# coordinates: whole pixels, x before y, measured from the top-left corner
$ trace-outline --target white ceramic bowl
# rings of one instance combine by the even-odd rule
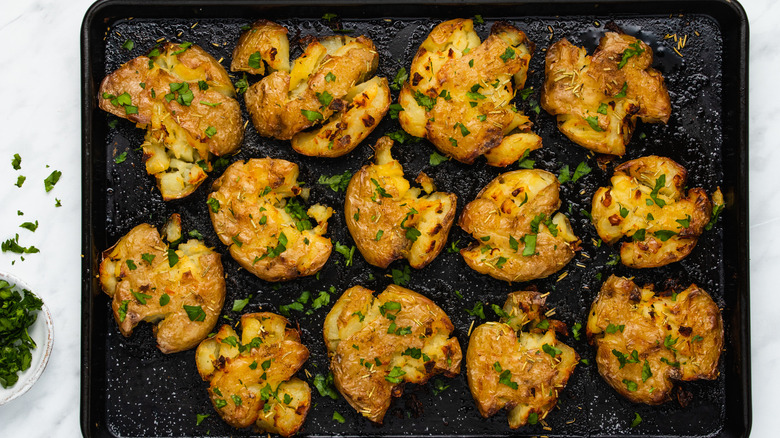
[[[42,374],[48,362],[52,350],[54,338],[52,317],[48,308],[44,302],[34,324],[29,328],[28,333],[38,346],[31,351],[32,359],[30,367],[19,374],[19,379],[16,384],[8,388],[0,387],[0,406],[20,396],[29,390]],[[0,272],[0,280],[4,280],[13,285],[14,289],[22,293],[23,288],[34,292],[25,282],[10,274]]]

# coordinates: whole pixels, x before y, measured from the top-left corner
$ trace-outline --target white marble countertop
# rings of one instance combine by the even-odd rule
[[[0,41],[6,41],[0,79],[5,97],[0,108],[0,128],[6,138],[0,144],[0,214],[0,241],[19,233],[22,245],[35,245],[42,253],[29,255],[23,263],[16,254],[0,253],[0,269],[24,278],[48,304],[52,312],[56,331],[53,355],[40,381],[26,394],[0,408],[0,435],[8,437],[68,437],[81,435],[79,423],[81,311],[81,169],[79,32],[83,16],[93,0],[38,0],[18,1],[2,0],[0,4]],[[773,82],[780,69],[780,54],[773,28],[780,19],[780,3],[773,0],[743,0],[751,26],[750,61],[750,167],[751,305],[753,405],[752,437],[777,436],[775,396],[780,393],[780,375],[775,367],[780,361],[780,339],[774,333],[775,308],[780,308],[780,296],[773,292],[771,271],[780,265],[780,191],[775,190],[774,176],[780,168],[780,151],[777,133],[770,131],[780,112],[780,88]],[[54,169],[62,171],[62,178],[51,192],[44,192],[43,181]],[[40,225],[35,234],[17,227],[20,222],[38,220]],[[9,162],[15,152],[22,156],[22,171],[13,171]],[[20,188],[14,187],[18,173],[27,176],[25,184]],[[37,74],[35,67],[51,69],[51,75]],[[56,198],[63,206],[55,207]]]

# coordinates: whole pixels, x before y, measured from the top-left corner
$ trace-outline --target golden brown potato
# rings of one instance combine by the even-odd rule
[[[287,327],[288,320],[276,314],[264,312],[260,313],[246,314],[241,317],[242,332],[240,336],[228,325],[223,325],[217,334],[201,342],[196,352],[196,365],[203,380],[209,382],[209,395],[213,405],[223,420],[234,427],[241,428],[253,425],[259,431],[278,434],[286,437],[295,434],[302,426],[311,404],[311,390],[307,383],[293,376],[308,358],[310,352],[301,344],[298,331]]]
[[[717,366],[724,340],[723,324],[721,315],[717,305],[707,293],[693,284],[681,292],[674,289],[656,293],[651,285],[639,288],[632,280],[613,275],[605,282],[591,307],[587,324],[587,335],[590,343],[597,347],[597,363],[600,374],[615,390],[633,402],[657,405],[669,400],[675,381],[688,381],[700,379],[712,380],[718,376]]]
[[[424,188],[410,187],[410,183],[404,178],[402,165],[391,156],[392,140],[388,137],[381,137],[375,147],[376,163],[365,166],[353,175],[347,188],[345,204],[345,216],[348,228],[359,250],[368,263],[385,268],[394,260],[406,257],[413,268],[419,269],[430,263],[443,249],[455,215],[457,200],[456,194],[435,191],[432,180],[421,172],[416,181]]]
[[[147,130],[143,149],[147,172],[155,177],[164,200],[181,198],[190,194],[203,182],[211,168],[212,157],[231,153],[239,147],[243,134],[242,122],[239,104],[235,99],[235,91],[226,71],[218,62],[200,47],[186,43],[180,44],[166,43],[161,47],[156,47],[146,56],[140,56],[123,65],[103,80],[100,89],[100,108],[119,117],[127,118]]]
[[[331,363],[335,386],[353,407],[372,422],[381,423],[393,397],[401,397],[404,382],[423,384],[433,376],[442,373],[450,377],[459,374],[462,355],[457,338],[450,336],[454,328],[448,316],[431,300],[413,291],[395,285],[391,285],[375,298],[372,291],[360,286],[351,287],[340,297],[326,317],[324,325],[324,336]]]
[[[710,219],[712,205],[705,191],[700,188],[689,189],[685,194],[687,171],[668,157],[648,156],[629,161],[617,167],[611,181],[612,186],[599,188],[593,196],[591,215],[598,234],[607,244],[613,244],[624,236],[631,237],[631,242],[622,242],[620,253],[622,263],[627,266],[637,268],[657,267],[681,260],[691,252]]]
[[[343,107],[338,114],[333,116],[318,129],[300,132],[292,138],[292,148],[302,154],[310,156],[329,157],[336,157],[344,155],[351,151],[371,133],[388,110],[391,100],[387,78],[375,77],[352,88],[342,100]]]
[[[474,270],[501,280],[522,282],[549,276],[564,267],[574,256],[579,240],[573,233],[568,219],[564,214],[554,212],[560,207],[559,190],[560,184],[553,174],[540,170],[517,170],[500,175],[492,181],[478,194],[476,199],[466,206],[459,220],[460,227],[478,240],[472,245],[460,251],[466,262]]]
[[[541,106],[549,113],[556,116],[559,129],[572,141],[594,152],[622,156],[633,132],[637,117],[648,123],[667,123],[671,113],[670,99],[663,77],[660,72],[652,68],[653,54],[652,49],[642,41],[631,36],[607,31],[593,55],[589,56],[584,48],[573,46],[566,38],[554,43],[547,51],[545,69],[545,81],[542,93]]]
[[[466,360],[468,384],[481,416],[488,418],[504,408],[508,411],[509,424],[512,430],[528,423],[534,424],[545,417],[556,405],[559,393],[565,386],[579,360],[578,354],[569,346],[557,340],[556,331],[566,334],[566,326],[562,322],[548,319],[544,314],[546,295],[531,291],[511,292],[502,309],[505,314],[499,322],[489,322],[476,327],[471,334]]]
[[[317,273],[328,259],[332,250],[331,240],[323,235],[327,232],[327,221],[333,213],[331,208],[316,204],[305,210],[295,196],[308,197],[308,191],[298,186],[298,165],[284,160],[265,158],[233,163],[213,184],[211,193],[208,198],[209,211],[214,228],[221,241],[228,246],[232,257],[246,270],[266,281],[284,281]],[[314,218],[318,225],[313,227],[309,218]]]
[[[293,148],[300,153],[311,156],[336,157],[349,153],[367,136],[371,133],[389,109],[390,93],[386,78],[373,77],[378,64],[378,54],[371,40],[365,37],[333,36],[312,40],[302,55],[289,66],[289,43],[285,27],[261,19],[242,35],[234,52],[232,70],[261,74],[265,72],[264,63],[268,64],[271,74],[249,87],[245,96],[247,107],[255,127],[260,135],[284,140],[291,139]],[[318,127],[308,131],[303,130],[314,126]]]
[[[232,54],[231,71],[238,72],[246,72],[257,75],[266,74],[265,65],[267,64],[270,71],[290,71],[289,54],[289,42],[287,37],[288,29],[278,24],[267,20],[261,19],[252,24],[251,28],[242,34]]]
[[[220,255],[193,238],[178,245],[178,249],[169,248],[153,225],[141,224],[134,228],[109,249],[103,252],[99,270],[100,283],[104,292],[112,297],[112,309],[121,333],[129,337],[138,323],[144,321],[154,324],[154,333],[160,350],[164,353],[174,353],[192,348],[205,338],[215,325],[224,303],[225,285]],[[180,220],[175,214],[167,227],[173,233]]]
[[[399,114],[399,121],[404,130],[414,136],[427,138],[441,151],[459,161],[470,164],[482,154],[490,165],[504,167],[518,160],[524,153],[541,147],[541,138],[530,132],[531,122],[511,102],[516,90],[523,88],[531,56],[534,46],[522,31],[505,22],[498,22],[492,27],[490,36],[481,44],[470,19],[453,19],[437,25],[422,44],[412,62],[408,81],[399,93],[399,102],[404,109]]]

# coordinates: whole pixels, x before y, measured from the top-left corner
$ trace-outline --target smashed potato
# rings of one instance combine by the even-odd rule
[[[412,62],[408,81],[399,93],[399,104],[404,108],[398,115],[403,130],[414,136],[428,138],[441,152],[469,165],[478,157],[484,154],[489,165],[504,167],[518,160],[525,153],[541,147],[542,139],[531,131],[531,121],[511,103],[516,90],[523,88],[534,45],[523,32],[506,22],[495,22],[488,38],[481,44],[470,19],[453,19],[437,25],[422,44]]]
[[[600,374],[617,392],[633,402],[657,405],[669,400],[675,381],[690,381],[700,379],[714,380],[718,375],[717,366],[724,340],[723,322],[718,306],[708,294],[693,284],[684,290],[672,289],[656,293],[651,285],[640,288],[631,280],[613,275],[605,282],[591,307],[587,324],[587,335],[590,343],[597,348],[596,358]]]
[[[574,142],[594,152],[622,156],[634,130],[637,117],[646,123],[667,123],[671,113],[670,99],[663,77],[660,72],[652,68],[653,50],[641,40],[622,33],[606,32],[592,56],[588,56],[585,48],[574,46],[565,38],[553,44],[547,51],[545,67],[545,83],[542,91],[541,106],[550,114],[556,116],[559,130]]]
[[[193,192],[205,179],[211,168],[212,157],[232,153],[239,147],[243,134],[242,122],[239,104],[235,99],[235,90],[224,68],[204,50],[190,43],[175,44],[166,43],[160,47],[154,47],[147,56],[140,56],[123,65],[104,79],[100,87],[100,108],[119,117],[125,118],[148,130],[142,145],[147,172],[155,177],[164,200],[183,198]]]
[[[112,309],[121,333],[129,337],[138,323],[144,321],[154,324],[154,333],[159,349],[164,353],[174,353],[192,348],[205,338],[215,325],[223,306],[225,295],[225,285],[220,255],[195,239],[179,244],[175,250],[164,243],[158,231],[151,224],[142,224],[135,227],[112,247],[103,252],[99,270],[99,278],[103,291],[112,297]],[[176,231],[180,235],[178,215],[174,215],[166,227],[169,242]]]
[[[308,358],[310,352],[301,343],[298,331],[288,327],[288,320],[281,316],[266,312],[262,313],[245,314],[241,318],[242,331],[240,336],[228,325],[223,325],[217,334],[201,342],[196,351],[196,362],[199,374],[209,385],[208,393],[214,407],[224,421],[234,427],[241,428],[253,425],[259,431],[278,434],[285,437],[293,435],[301,428],[311,405],[311,390],[306,382],[293,377]]]
[[[559,393],[565,386],[579,360],[578,354],[569,346],[557,340],[556,331],[566,335],[566,325],[559,321],[549,319],[544,315],[546,295],[531,291],[511,292],[503,306],[504,315],[499,322],[489,322],[476,327],[471,334],[466,360],[468,384],[481,416],[488,418],[502,409],[507,409],[510,428],[514,429],[529,423],[534,424],[545,417],[556,405]]]
[[[329,258],[332,248],[331,240],[323,235],[327,232],[327,221],[334,212],[331,208],[316,204],[305,210],[295,196],[308,197],[308,190],[300,187],[298,181],[298,165],[284,160],[265,158],[233,163],[213,184],[207,203],[214,228],[221,241],[228,246],[231,256],[246,270],[266,281],[284,281],[317,273]],[[312,217],[317,224],[312,226]]]
[[[636,268],[658,267],[681,260],[691,252],[711,217],[712,204],[704,190],[700,188],[692,188],[685,193],[687,173],[683,167],[669,158],[654,156],[648,156],[629,161],[617,167],[611,181],[612,186],[599,188],[593,196],[591,216],[598,234],[607,244],[613,244],[623,237],[631,237],[631,242],[622,242],[620,252],[622,264]]]
[[[358,286],[349,289],[340,297],[326,317],[324,325],[324,335],[336,388],[357,411],[373,422],[381,423],[393,397],[401,397],[404,382],[423,384],[433,376],[442,373],[449,377],[459,374],[462,355],[457,338],[450,336],[454,328],[448,316],[431,300],[413,291],[395,285],[391,285],[375,298],[371,290]]]
[[[387,78],[373,77],[378,64],[378,54],[371,40],[365,37],[333,36],[312,40],[301,56],[290,65],[287,29],[268,20],[260,20],[242,35],[233,55],[232,70],[260,74],[264,73],[266,63],[271,74],[249,87],[245,94],[246,104],[254,125],[260,135],[285,140],[292,140],[292,147],[299,153],[310,156],[335,157],[347,154],[372,132],[389,109],[391,99]],[[314,130],[303,131],[316,125]]]
[[[568,219],[564,214],[554,212],[560,207],[559,190],[560,184],[554,174],[540,170],[517,170],[500,175],[483,188],[475,200],[467,204],[458,222],[461,228],[478,240],[460,252],[467,264],[476,271],[501,280],[522,282],[549,276],[564,267],[574,256],[579,240],[574,234]]]
[[[385,268],[394,260],[406,257],[413,268],[419,269],[430,263],[443,249],[455,215],[457,200],[456,194],[435,191],[433,181],[421,171],[416,180],[424,189],[412,187],[404,177],[402,165],[391,156],[392,139],[383,136],[377,142],[375,149],[376,163],[365,166],[353,175],[347,188],[345,204],[345,215],[348,228],[359,250],[368,263]]]

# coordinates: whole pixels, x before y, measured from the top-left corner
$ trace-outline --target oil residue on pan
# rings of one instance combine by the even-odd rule
[[[584,248],[565,269],[553,277],[528,284],[509,285],[469,270],[458,253],[445,251],[426,269],[411,272],[408,287],[433,299],[451,317],[464,352],[468,345],[468,332],[474,318],[465,312],[477,303],[502,304],[508,292],[531,286],[550,294],[548,304],[569,327],[586,319],[588,309],[603,279],[612,274],[636,277],[636,283],[661,283],[671,277],[686,285],[694,282],[709,292],[720,305],[724,304],[722,228],[704,234],[694,252],[680,263],[652,270],[633,270],[609,263],[617,248],[594,245],[598,237],[582,210],[590,211],[590,198],[596,189],[608,183],[614,164],[600,170],[584,149],[574,145],[557,130],[554,118],[538,108],[546,47],[563,37],[592,51],[605,29],[605,18],[584,16],[560,18],[504,18],[525,31],[536,46],[527,84],[535,90],[527,100],[517,99],[544,142],[544,148],[531,154],[536,167],[557,174],[563,166],[587,162],[594,171],[576,182],[561,185],[562,211],[568,214]],[[236,323],[240,313],[231,311],[232,300],[252,297],[244,311],[279,311],[280,306],[293,302],[304,291],[315,293],[335,288],[331,303],[348,287],[359,284],[380,292],[391,281],[390,272],[406,265],[398,261],[385,271],[368,265],[357,253],[350,268],[335,250],[319,276],[278,284],[267,283],[238,268],[212,230],[205,201],[210,184],[221,172],[217,171],[188,199],[163,203],[152,178],[144,173],[141,153],[134,150],[143,142],[143,132],[122,119],[113,130],[103,127],[113,118],[102,113],[96,116],[99,144],[105,144],[105,180],[96,184],[96,197],[105,210],[96,212],[95,245],[103,250],[136,225],[145,221],[160,226],[172,212],[181,213],[185,233],[196,228],[223,256],[228,292],[222,323]],[[712,190],[723,183],[721,75],[723,45],[718,25],[707,16],[657,17],[609,17],[619,26],[650,44],[656,53],[654,66],[664,74],[672,97],[673,113],[668,126],[639,124],[623,161],[651,154],[670,156],[689,170],[689,186]],[[119,335],[105,296],[95,302],[107,329],[105,341],[104,426],[113,434],[127,436],[251,435],[251,430],[234,431],[215,414],[195,367],[193,351],[164,356],[156,349],[150,328],[143,324],[129,340]],[[720,364],[721,376],[715,381],[684,384],[682,388],[693,396],[684,409],[675,401],[659,407],[637,406],[621,398],[598,376],[593,350],[583,339],[564,338],[590,365],[580,364],[560,397],[558,406],[543,423],[520,430],[533,435],[580,436],[634,433],[652,436],[714,435],[724,427],[725,405],[724,363]],[[486,420],[478,414],[467,386],[465,372],[453,379],[440,379],[448,388],[436,394],[432,383],[421,387],[407,386],[405,394],[393,403],[382,426],[374,426],[357,414],[342,398],[333,401],[314,392],[313,405],[301,433],[305,435],[512,435],[503,412]],[[227,64],[246,19],[200,19],[195,27],[194,20],[136,18],[113,23],[105,41],[104,59],[99,62],[107,74],[131,58],[146,52],[161,38],[196,43]],[[297,162],[302,170],[299,179],[311,187],[311,201],[329,205],[338,212],[330,219],[329,234],[333,241],[353,245],[343,218],[343,195],[317,183],[319,176],[357,170],[373,156],[370,146],[380,135],[401,129],[397,121],[386,117],[376,131],[352,153],[338,160],[310,158],[295,153],[287,142],[259,137],[249,124],[241,151],[229,161],[268,156]],[[488,167],[483,160],[469,166],[451,160],[435,167],[428,164],[433,147],[427,141],[395,145],[394,152],[411,180],[423,169],[441,189],[456,193],[459,199],[458,214],[486,183],[505,170]],[[400,66],[408,68],[416,49],[438,20],[343,20],[343,28],[371,37],[380,51],[379,75],[392,79]],[[293,311],[291,320],[301,326],[303,342],[312,354],[304,368],[313,375],[329,371],[322,335],[323,320],[330,305],[309,315]],[[291,43],[306,35],[332,34],[325,20],[279,19],[290,31]],[[472,239],[455,226],[447,243],[465,247]],[[674,35],[688,35],[682,58],[675,51]],[[487,19],[475,28],[484,39],[493,21]],[[111,158],[128,150],[127,161],[117,165]],[[636,412],[644,419],[638,428],[630,428]],[[335,410],[347,419],[343,425],[331,419]],[[128,38],[136,45],[130,53],[121,46]],[[197,414],[212,414],[197,426]],[[487,319],[497,320],[487,305]],[[241,100],[245,120],[249,118]]]

